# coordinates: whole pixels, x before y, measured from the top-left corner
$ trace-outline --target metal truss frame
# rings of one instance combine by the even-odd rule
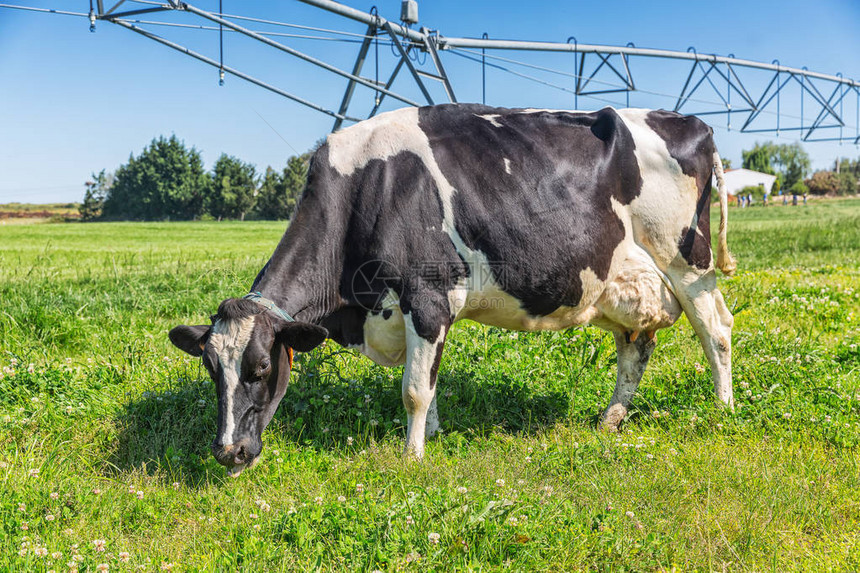
[[[639,92],[673,97],[675,111],[700,115],[725,115],[727,128],[732,130],[732,116],[740,119],[740,133],[764,133],[797,132],[803,141],[846,141],[860,144],[860,82],[843,77],[783,66],[776,60],[770,64],[726,56],[699,54],[693,47],[684,52],[644,48],[581,44],[573,36],[565,43],[497,40],[482,38],[447,37],[424,27],[417,29],[385,19],[375,12],[367,13],[331,0],[298,0],[304,3],[367,25],[360,44],[352,70],[346,71],[271,38],[272,34],[254,31],[234,21],[253,19],[205,11],[188,2],[180,1],[118,0],[108,7],[104,0],[97,0],[88,14],[11,5],[0,3],[0,7],[89,17],[92,31],[97,21],[110,22],[192,57],[218,69],[221,75],[230,74],[334,118],[333,131],[340,129],[345,121],[361,121],[348,113],[356,87],[363,86],[375,92],[374,104],[368,116],[375,116],[386,96],[412,106],[437,103],[425,79],[441,83],[446,101],[457,102],[452,82],[439,55],[449,51],[475,61],[482,66],[482,82],[486,77],[486,66],[505,69],[488,62],[487,51],[566,52],[574,55],[574,75],[532,65],[528,67],[574,77],[572,89],[541,82],[574,94],[574,107],[578,109],[578,97],[624,93],[629,106],[630,93]],[[158,35],[146,28],[146,24],[169,25],[162,22],[148,22],[137,19],[140,15],[160,12],[192,15],[216,24],[222,40],[224,30],[240,34],[347,79],[347,84],[337,112],[224,64],[222,51],[219,59],[206,56]],[[677,95],[638,90],[633,74],[634,61],[641,58],[655,58],[690,62],[690,68]],[[366,78],[361,75],[372,45],[381,41],[391,47],[397,59],[385,82]],[[394,90],[393,85],[405,66],[423,98],[422,104]],[[783,100],[788,97],[800,107],[800,117],[782,113]],[[854,126],[847,125],[845,108],[851,99],[855,105]],[[144,8],[120,10],[127,2]],[[418,64],[417,53],[426,54],[425,62]],[[805,119],[804,113],[811,113],[813,120]],[[207,27],[172,24],[183,27]]]

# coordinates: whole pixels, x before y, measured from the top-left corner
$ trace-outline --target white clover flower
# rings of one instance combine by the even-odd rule
[[[355,487],[356,492],[358,493],[362,493],[364,490],[364,484],[362,483],[357,483]]]
[[[440,537],[441,537],[439,533],[434,532],[430,532],[428,535],[428,540],[431,544],[435,545],[439,543]]]
[[[463,486],[459,486],[458,488],[457,486],[457,492],[463,495],[465,495],[468,491],[468,489],[467,488]]]
[[[343,503],[346,501],[346,497],[342,495],[340,496],[338,496],[337,501],[341,503]]]
[[[495,481],[495,485],[500,488],[505,486],[505,480],[500,478]]]

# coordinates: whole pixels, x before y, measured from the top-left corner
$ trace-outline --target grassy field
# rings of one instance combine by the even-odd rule
[[[452,330],[440,370],[438,404],[445,434],[429,443],[425,463],[409,464],[400,459],[405,417],[399,394],[400,369],[385,369],[332,343],[299,359],[288,394],[266,434],[262,463],[232,481],[207,453],[215,429],[215,394],[202,365],[170,346],[165,332],[178,323],[203,323],[222,298],[243,294],[278,242],[284,223],[59,224],[0,226],[0,570],[226,570],[420,571],[433,570],[801,571],[860,570],[860,200],[842,200],[790,207],[731,209],[729,242],[740,263],[736,278],[719,280],[734,315],[734,382],[739,405],[733,414],[716,408],[705,358],[686,319],[658,334],[659,344],[621,434],[596,432],[595,421],[613,391],[615,365],[611,337],[594,328],[526,335],[462,322]]]

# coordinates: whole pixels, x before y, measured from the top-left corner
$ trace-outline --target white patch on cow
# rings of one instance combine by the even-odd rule
[[[506,158],[503,159],[504,163],[504,167],[507,174],[511,174],[510,161],[510,159]]]
[[[327,141],[329,152],[328,160],[331,166],[342,175],[346,176],[363,167],[372,160],[377,159],[383,160],[405,151],[413,151],[430,145],[426,142],[426,137],[418,125],[418,108],[410,107],[381,114],[329,135]]]
[[[443,327],[435,341],[429,342],[420,336],[415,329],[411,315],[404,316],[406,339],[408,348],[402,384],[402,396],[408,419],[405,452],[418,458],[423,457],[424,450],[425,434],[433,435],[438,429],[438,415],[434,406],[436,386],[430,387],[431,372],[436,359],[438,345],[443,344],[446,332]]]
[[[681,308],[671,289],[669,279],[659,270],[651,257],[641,248],[633,246],[621,266],[620,272],[607,285],[595,306],[601,314],[593,321],[597,325],[614,331],[643,332],[651,332],[673,325],[681,313]]]
[[[499,114],[474,114],[478,117],[487,121],[495,127],[500,128],[504,126],[498,122]]]
[[[641,194],[627,207],[636,221],[635,238],[656,261],[661,270],[665,270],[678,253],[678,241],[684,228],[692,225],[690,215],[694,213],[698,196],[698,189],[694,178],[684,175],[678,162],[670,155],[665,141],[646,124],[646,117],[650,110],[644,109],[624,109],[616,111],[630,131],[635,142],[635,152],[642,179]]]
[[[368,314],[363,325],[363,344],[358,348],[360,352],[378,364],[385,366],[393,366],[403,364],[406,358],[406,344],[404,319],[397,296],[389,289],[382,304],[383,311],[377,314]],[[387,313],[389,318],[384,318]]]
[[[225,424],[219,440],[226,446],[233,443],[233,436],[235,429],[235,418],[233,410],[234,394],[240,383],[242,357],[253,331],[255,319],[251,316],[237,319],[218,320],[212,328],[209,343],[216,352],[223,374],[224,385],[222,396],[224,400],[225,416]]]

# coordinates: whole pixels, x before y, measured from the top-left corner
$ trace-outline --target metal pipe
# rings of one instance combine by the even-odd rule
[[[391,22],[382,17],[378,17],[361,11],[340,3],[329,0],[299,0],[302,2],[340,15],[369,25],[375,22],[382,28],[387,22],[398,35],[403,36],[415,42],[424,43],[424,37],[420,32],[401,26],[397,23]]]
[[[279,50],[304,60],[336,74],[378,91],[384,91],[380,87],[369,81],[344,71],[336,67],[304,53],[279,43],[257,33],[245,28],[186,3],[180,4],[180,8],[189,12],[229,28]],[[384,90],[386,94],[400,101],[416,107],[421,105],[390,90]]]
[[[224,71],[296,102],[331,116],[356,122],[361,120],[334,112],[295,95],[291,94],[228,66],[223,66]],[[121,20],[112,20],[112,22],[164,45],[194,58],[216,68],[220,67],[219,62],[166,39]]]
[[[439,36],[439,49],[460,48],[476,48],[534,51],[561,52],[604,53],[692,60],[722,63],[766,70],[788,72],[860,87],[860,81],[845,79],[838,76],[806,71],[794,68],[729,57],[657,49],[583,44],[572,45],[564,43],[483,39],[471,38],[456,38]]]

